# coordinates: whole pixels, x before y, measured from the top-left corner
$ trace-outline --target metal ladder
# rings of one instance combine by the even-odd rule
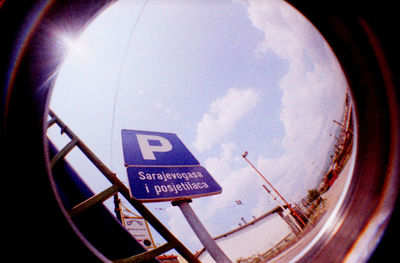
[[[50,163],[51,169],[55,164],[55,163],[66,156],[74,147],[78,147],[85,155],[112,184],[112,186],[82,202],[74,207],[69,211],[69,215],[72,217],[82,212],[96,204],[101,203],[119,192],[142,216],[146,220],[153,226],[153,228],[168,242],[154,249],[126,258],[115,260],[112,262],[121,263],[141,262],[152,259],[172,249],[174,249],[180,254],[189,262],[200,262],[162,223],[139,201],[130,196],[130,191],[104,163],[98,158],[66,124],[62,122],[60,118],[51,110],[49,110],[49,115],[51,118],[48,122],[47,128],[51,127],[53,124],[57,124],[61,128],[61,132],[65,134],[72,140],[51,159]]]

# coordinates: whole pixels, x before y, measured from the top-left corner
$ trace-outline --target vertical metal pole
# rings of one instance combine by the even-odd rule
[[[291,206],[283,197],[272,185],[262,174],[246,157],[247,157],[247,150],[242,156],[249,164],[261,177],[272,189],[281,199],[288,207],[290,210],[305,227],[306,225],[306,223],[304,221]]]
[[[263,188],[269,193],[276,202],[282,209],[283,212],[285,209],[284,207],[276,198],[263,183]]]
[[[172,202],[172,205],[175,205],[179,207],[192,229],[199,239],[200,241],[211,256],[217,263],[232,263],[232,261],[228,258],[208,232],[197,216],[192,209],[189,204],[190,200],[183,200],[185,201]]]

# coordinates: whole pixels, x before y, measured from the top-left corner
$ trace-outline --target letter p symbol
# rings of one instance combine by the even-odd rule
[[[166,152],[171,151],[173,147],[172,146],[170,142],[165,138],[160,136],[155,135],[137,134],[136,135],[142,155],[144,160],[156,160],[156,158],[154,154],[154,152]],[[151,146],[150,141],[158,141],[160,145],[152,145]]]

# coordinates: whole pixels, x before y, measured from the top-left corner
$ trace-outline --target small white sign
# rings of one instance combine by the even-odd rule
[[[134,238],[145,246],[145,248],[155,248],[154,242],[152,237],[147,223],[145,219],[141,217],[129,217],[125,216],[124,215],[123,220],[125,227],[128,231]]]

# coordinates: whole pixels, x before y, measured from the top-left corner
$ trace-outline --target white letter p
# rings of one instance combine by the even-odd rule
[[[163,137],[154,135],[136,134],[141,152],[144,160],[156,160],[154,153],[155,152],[167,152],[171,150],[173,148],[171,144],[168,140]],[[151,140],[155,141],[159,141],[161,145],[150,145],[149,141]]]

